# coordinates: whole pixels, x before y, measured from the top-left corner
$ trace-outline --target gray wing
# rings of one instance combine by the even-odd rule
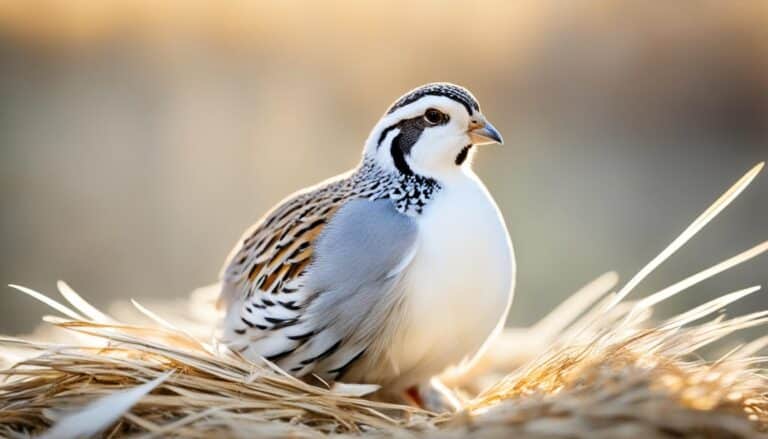
[[[356,199],[346,203],[337,211],[318,237],[314,247],[313,258],[302,281],[301,293],[305,298],[298,317],[285,327],[271,328],[265,335],[271,340],[263,346],[279,346],[279,352],[258,352],[261,356],[269,357],[284,369],[297,376],[313,373],[327,380],[339,379],[357,360],[381,354],[373,342],[387,338],[387,333],[396,327],[403,296],[401,286],[402,274],[415,254],[418,228],[413,219],[398,212],[389,200]]]
[[[349,202],[339,210],[317,240],[315,258],[308,271],[305,287],[309,293],[315,295],[302,318],[314,327],[315,334],[302,355],[296,355],[294,364],[286,365],[293,373],[309,370],[327,379],[337,379],[363,355],[378,356],[381,352],[371,352],[373,341],[388,338],[386,334],[394,329],[402,300],[401,280],[403,272],[415,254],[418,228],[414,220],[398,212],[389,200],[372,201],[364,199],[358,199]]]

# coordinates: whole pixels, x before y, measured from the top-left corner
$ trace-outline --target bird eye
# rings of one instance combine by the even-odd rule
[[[438,110],[431,108],[425,111],[424,118],[429,124],[434,125],[439,123],[444,120],[445,115]]]

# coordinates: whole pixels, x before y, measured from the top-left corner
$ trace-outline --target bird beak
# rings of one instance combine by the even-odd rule
[[[470,123],[468,131],[471,140],[474,145],[480,145],[496,143],[503,144],[503,138],[497,129],[481,115],[478,115],[479,117],[473,119]]]

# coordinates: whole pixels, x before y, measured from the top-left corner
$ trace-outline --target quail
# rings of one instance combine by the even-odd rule
[[[391,394],[408,391],[452,365],[466,364],[476,357],[490,338],[502,328],[512,301],[515,271],[514,254],[504,221],[495,201],[471,167],[475,146],[503,142],[500,134],[481,112],[476,98],[465,88],[449,83],[433,83],[416,88],[396,100],[374,126],[364,145],[362,159],[355,169],[298,192],[281,201],[242,236],[223,267],[219,306],[223,311],[220,339],[223,345],[253,361],[265,358],[298,378],[377,384]]]

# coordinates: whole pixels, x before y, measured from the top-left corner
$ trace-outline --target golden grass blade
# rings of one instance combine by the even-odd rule
[[[761,311],[725,320],[722,316],[708,323],[706,323],[689,331],[677,335],[675,343],[667,343],[669,347],[669,352],[677,356],[688,354],[709,345],[722,338],[737,331],[753,327],[765,325],[768,321],[768,311]]]
[[[208,344],[198,340],[186,331],[173,324],[142,305],[134,299],[131,299],[131,304],[141,313],[153,321],[157,323],[162,327],[179,334],[186,338],[188,342],[197,347],[196,349],[204,350],[211,353],[214,352],[214,348]]]
[[[0,336],[0,345],[16,345],[32,349],[40,350],[49,349],[50,345],[43,343],[38,343],[16,337]]]
[[[104,323],[116,323],[116,321],[93,306],[73,290],[68,284],[61,280],[57,281],[57,288],[62,296],[73,306],[84,315],[97,322]]]
[[[724,295],[705,303],[670,319],[658,326],[659,330],[664,331],[672,329],[676,329],[694,321],[699,320],[715,312],[725,308],[726,306],[760,290],[761,286],[754,286]]]
[[[371,394],[381,389],[382,386],[370,384],[358,384],[352,383],[334,382],[330,389],[333,393],[344,396],[363,397]]]
[[[82,321],[66,321],[59,319],[47,319],[60,327],[70,329],[86,335],[103,338],[128,342],[139,340],[151,341],[157,343],[167,343],[170,345],[195,351],[200,351],[208,353],[208,351],[200,341],[192,339],[184,334],[162,328],[151,328],[121,324],[101,324],[96,322]]]
[[[131,299],[130,301],[134,307],[142,313],[153,321],[157,323],[161,326],[173,331],[184,332],[166,320],[162,318],[153,312],[146,308],[137,301],[135,299]]]
[[[734,357],[739,359],[751,357],[764,349],[768,346],[768,336],[763,336],[748,343],[743,346],[738,352],[734,354]]]
[[[643,280],[667,259],[679,249],[713,219],[739,195],[750,184],[763,168],[765,162],[760,162],[751,169],[723,194],[697,218],[676,238],[622,287],[607,307],[608,310],[620,302]]]
[[[68,307],[44,295],[29,288],[13,284],[9,284],[8,286],[24,293],[69,317],[76,320],[88,320]]]
[[[768,248],[768,240],[743,252],[717,264],[683,280],[659,291],[641,300],[635,305],[626,318],[628,320],[638,311],[649,308],[707,279],[733,267],[749,260],[765,252]]]

